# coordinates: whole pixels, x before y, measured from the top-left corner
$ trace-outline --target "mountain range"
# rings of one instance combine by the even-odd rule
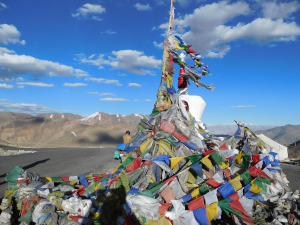
[[[133,114],[126,116],[118,114],[111,114],[103,112],[97,112],[87,117],[83,117],[79,115],[68,113],[52,113],[33,115],[23,113],[7,112],[0,112],[0,145],[10,145],[26,147],[99,147],[115,146],[115,144],[122,143],[122,135],[128,130],[133,134],[136,134],[138,125],[143,115],[137,114]],[[290,145],[300,140],[300,125],[289,125],[277,127],[269,126],[246,125],[258,134],[262,133],[275,141],[285,145]],[[208,130],[215,134],[222,134],[233,135],[237,128],[237,124],[225,124],[221,125],[207,125]]]

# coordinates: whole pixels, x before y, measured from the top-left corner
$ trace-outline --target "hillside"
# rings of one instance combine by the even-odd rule
[[[300,140],[292,144],[288,147],[288,150],[289,158],[295,158],[300,159]]]
[[[122,142],[122,136],[127,129],[134,133],[136,132],[137,126],[142,116],[137,114],[132,114],[127,116],[117,115],[99,112],[85,118],[79,115],[66,113],[66,114],[55,113],[41,114],[33,116],[28,114],[0,112],[0,139],[2,143],[8,143],[19,146],[42,147],[68,147],[72,146],[89,147],[110,146]]]
[[[272,128],[267,130],[261,130],[256,132],[257,134],[261,134],[262,133],[270,138],[275,141],[279,143],[287,146],[300,140],[300,125],[284,125],[286,126],[281,126]]]

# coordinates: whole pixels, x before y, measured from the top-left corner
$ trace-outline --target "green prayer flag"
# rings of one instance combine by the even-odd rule
[[[121,166],[124,168],[132,162],[133,162],[135,158],[131,156],[128,156],[122,164]]]
[[[150,183],[148,187],[149,190],[153,193],[159,190],[163,185],[163,183]]]
[[[213,160],[216,165],[221,165],[223,160],[222,157],[218,151],[214,151],[209,155],[211,156]]]
[[[25,224],[30,224],[31,220],[31,218],[33,210],[32,208],[31,208],[27,210],[25,215],[19,218],[18,221],[18,222],[22,223],[21,222],[27,223]]]
[[[7,174],[5,180],[6,178],[6,181],[10,183],[15,183],[16,185],[19,176],[23,169],[17,165],[18,166],[16,166]]]
[[[234,214],[239,217],[243,217],[244,216],[240,213],[236,211],[231,208],[230,209],[229,203],[227,199],[224,199],[218,202],[218,206],[225,212],[228,217],[230,217],[230,212]]]
[[[256,178],[257,180],[270,185],[271,183],[271,181],[269,179],[260,177],[259,176]]]
[[[242,169],[243,168],[249,167],[247,166],[248,162],[249,158],[250,158],[250,154],[247,154],[243,155]]]
[[[196,154],[188,156],[187,157],[192,163],[194,163],[200,160],[201,157],[200,154]]]
[[[259,187],[262,188],[262,192],[263,194],[267,194],[267,188],[266,187],[262,182],[257,179],[253,182]]]
[[[154,198],[153,193],[149,190],[145,190],[136,194],[139,195],[145,196],[150,198]]]
[[[126,194],[130,189],[129,181],[125,172],[126,171],[122,171],[121,174],[120,178],[123,186],[125,189]]]
[[[200,193],[203,195],[207,193],[208,191],[209,193],[209,186],[205,183],[201,185],[200,188]]]
[[[247,171],[241,174],[241,176],[243,180],[246,184],[249,184],[251,182],[251,178],[250,173],[247,169]]]
[[[62,181],[64,180],[60,177],[51,177],[52,181],[56,182],[57,181]]]

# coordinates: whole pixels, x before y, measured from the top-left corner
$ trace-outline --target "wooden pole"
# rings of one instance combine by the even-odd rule
[[[175,1],[176,0],[171,0],[170,8],[169,19],[168,29],[167,34],[167,39],[170,36],[171,30],[173,24],[174,16],[174,11],[173,4]],[[162,76],[161,83],[163,82],[165,73],[166,58],[167,58],[168,53],[165,43],[164,46],[163,58],[162,71]]]

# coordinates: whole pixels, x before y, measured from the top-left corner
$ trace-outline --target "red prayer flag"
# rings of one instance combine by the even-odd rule
[[[188,209],[191,211],[205,206],[203,196],[200,197],[194,200],[189,202],[188,205]]]
[[[260,154],[252,154],[252,159],[254,164],[257,164],[259,161]]]
[[[226,144],[227,143],[223,143],[219,148],[219,150],[228,150],[228,148]]]
[[[142,161],[142,159],[140,158],[135,158],[133,162],[132,162],[128,165],[126,167],[126,171],[128,172],[132,172],[139,168],[140,168]]]

